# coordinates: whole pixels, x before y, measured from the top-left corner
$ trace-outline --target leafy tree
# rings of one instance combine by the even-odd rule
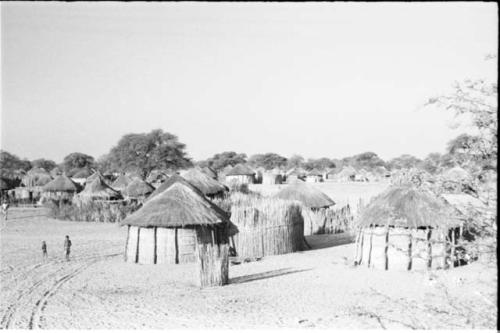
[[[215,155],[207,160],[208,165],[217,171],[222,169],[229,165],[234,166],[240,163],[246,163],[247,157],[245,153],[239,154],[233,151],[229,151],[227,152],[223,152]]]
[[[274,153],[267,153],[265,154],[256,154],[252,156],[248,159],[249,164],[250,164],[255,167],[262,167],[268,170],[278,167],[285,166],[287,163],[287,159],[284,157]]]
[[[367,152],[359,154],[353,156],[351,162],[355,165],[351,165],[354,167],[358,169],[359,169],[363,168],[368,170],[372,170],[376,167],[381,166],[386,166],[386,164],[376,153],[372,152]]]
[[[327,168],[335,168],[336,164],[331,160],[328,158],[324,157],[317,159],[309,158],[305,164],[304,162],[304,167],[309,170],[315,169],[323,170]]]
[[[32,166],[38,168],[42,168],[46,170],[46,171],[50,171],[56,167],[57,165],[54,161],[45,159],[43,158],[39,158],[41,159],[38,159],[31,161]]]
[[[167,132],[164,132],[159,128],[148,133],[132,134],[126,134],[121,138],[116,146],[112,148],[109,154],[109,168],[125,171],[135,171],[140,173],[143,178],[146,178],[151,171],[155,169],[178,169],[192,166],[192,162],[188,157],[185,151],[186,145],[178,140],[177,136]]]
[[[95,166],[95,162],[93,157],[89,155],[87,155],[83,153],[76,152],[68,155],[64,158],[62,165],[65,172],[69,172],[71,170],[75,169],[90,168],[94,168]]]
[[[305,161],[305,159],[301,156],[297,154],[293,154],[287,161],[287,167],[288,169],[296,167],[302,167]]]
[[[410,168],[417,167],[421,164],[422,161],[416,157],[408,154],[404,154],[400,156],[393,159],[389,161],[388,166],[392,169],[406,169]]]
[[[434,174],[440,171],[441,167],[442,154],[438,153],[431,153],[426,156],[426,158],[422,161],[421,166],[421,168],[431,174]]]
[[[0,149],[0,171],[1,177],[9,178],[13,178],[20,177],[22,173],[27,171],[32,168],[31,162],[26,159],[21,159],[17,156],[6,151]]]

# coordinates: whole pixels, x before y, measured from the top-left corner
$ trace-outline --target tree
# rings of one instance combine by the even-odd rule
[[[310,158],[304,163],[304,167],[309,170],[315,169],[323,170],[327,168],[335,168],[336,164],[331,160],[328,158],[324,157],[322,158],[316,159]]]
[[[160,128],[147,133],[142,133],[138,134],[134,133],[125,135],[121,138],[116,146],[112,148],[109,154],[109,162],[110,168],[114,168],[123,171],[135,171],[140,173],[143,178],[146,178],[153,169],[171,169],[175,170],[192,166],[192,162],[185,151],[186,145],[178,140],[177,136],[167,132],[163,132]]]
[[[392,169],[407,169],[415,167],[418,167],[421,163],[422,161],[416,157],[408,154],[404,154],[400,156],[393,159],[389,161],[388,166]]]
[[[251,156],[248,160],[249,164],[255,167],[262,167],[267,170],[274,169],[272,168],[285,166],[287,163],[287,159],[284,157],[274,153],[267,153],[265,154],[256,154]]]
[[[62,165],[65,172],[69,172],[69,171],[74,169],[89,168],[94,168],[95,166],[95,162],[93,157],[89,155],[87,155],[83,153],[76,152],[68,155],[64,158]]]
[[[240,163],[246,163],[247,157],[245,153],[239,154],[233,151],[229,151],[227,152],[223,152],[215,155],[207,160],[209,166],[218,171],[224,168],[229,165],[234,166]]]
[[[45,159],[43,158],[39,158],[41,159],[38,159],[31,161],[32,166],[38,168],[42,168],[46,170],[46,171],[50,171],[56,167],[57,165],[54,161]]]
[[[0,149],[0,169],[1,177],[10,178],[12,179],[17,177],[21,177],[22,173],[27,171],[32,168],[31,162],[26,159],[21,159],[17,156],[6,151]]]
[[[364,153],[358,154],[353,156],[352,159],[353,167],[358,168],[356,169],[361,169],[363,168],[368,170],[372,170],[377,167],[382,166],[386,167],[386,165],[385,161],[380,158],[376,153],[372,152],[366,152]]]
[[[426,156],[426,158],[422,161],[421,165],[422,169],[426,171],[431,174],[434,174],[440,171],[441,167],[441,163],[442,155],[439,153],[431,153]]]
[[[303,157],[297,154],[293,154],[287,161],[287,168],[292,169],[290,168],[302,167],[305,160]]]

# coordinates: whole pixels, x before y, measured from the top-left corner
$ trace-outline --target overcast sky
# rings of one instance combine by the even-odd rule
[[[485,55],[497,51],[497,9],[494,3],[239,3],[9,3],[1,2],[2,90],[1,147],[5,150],[30,159],[43,157],[61,161],[66,154],[78,151],[97,157],[106,153],[126,133],[142,133],[159,128],[177,135],[194,159],[203,159],[223,151],[232,150],[249,154],[274,152],[287,156],[296,153],[309,157],[340,158],[371,150],[386,160],[406,153],[422,158],[432,151],[444,152],[446,142],[462,131],[449,129],[452,117],[448,112],[419,107],[430,97],[448,91],[453,81],[490,75],[497,72],[483,60]]]

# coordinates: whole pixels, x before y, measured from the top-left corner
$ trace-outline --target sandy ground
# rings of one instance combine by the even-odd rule
[[[2,328],[100,329],[105,328],[274,328],[282,327],[357,328],[419,328],[423,329],[482,328],[494,329],[496,325],[497,301],[497,267],[478,263],[446,271],[415,272],[380,271],[351,265],[354,248],[349,235],[324,235],[307,237],[314,250],[285,255],[268,257],[256,262],[230,266],[230,284],[225,287],[202,289],[196,286],[197,272],[195,265],[140,265],[123,262],[123,253],[126,230],[113,224],[57,221],[45,218],[41,209],[12,209],[11,219],[1,230],[1,280],[0,315]],[[69,235],[73,241],[72,258],[68,263],[63,258],[64,235]],[[42,261],[40,247],[42,239],[48,243],[49,261]]]

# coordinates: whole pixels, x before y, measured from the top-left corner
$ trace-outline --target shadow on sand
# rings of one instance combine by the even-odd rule
[[[328,234],[305,236],[307,244],[311,247],[307,250],[314,250],[333,247],[339,246],[352,243],[355,241],[355,235],[348,233],[341,233],[337,234]]]
[[[297,273],[312,270],[310,269],[297,269],[286,268],[254,274],[242,276],[241,277],[231,278],[229,282],[231,284],[237,284],[266,279],[285,275]]]

